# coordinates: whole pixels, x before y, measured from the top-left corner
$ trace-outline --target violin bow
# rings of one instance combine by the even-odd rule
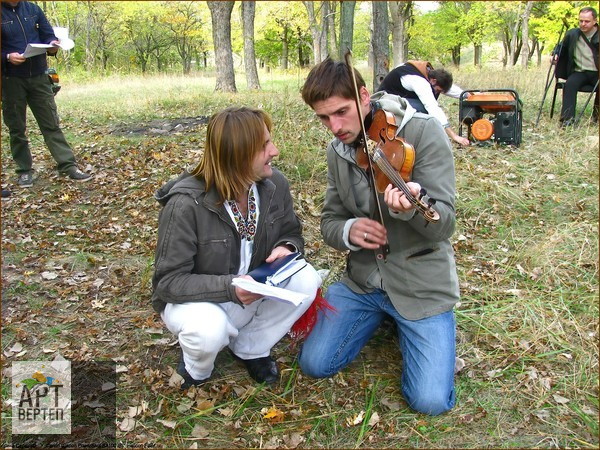
[[[364,118],[361,107],[360,95],[352,62],[352,52],[348,49],[345,55],[345,60],[353,85],[355,96],[355,101],[361,129],[362,140],[364,146],[363,151],[367,151],[366,147],[368,144],[368,135],[364,123]],[[377,207],[378,218],[380,223],[385,226],[383,218],[381,206],[374,179],[374,173],[371,158],[368,154],[368,167],[370,174],[369,179],[372,191],[374,194],[375,200]],[[376,258],[387,262],[387,256],[390,252],[389,242],[384,243],[386,244],[380,246],[375,252],[376,254]]]

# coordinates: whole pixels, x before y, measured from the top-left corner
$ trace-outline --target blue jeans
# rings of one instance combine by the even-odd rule
[[[317,378],[333,376],[353,361],[386,317],[392,317],[396,323],[403,361],[403,371],[401,379],[402,392],[409,406],[416,411],[431,415],[438,415],[451,409],[455,403],[454,376],[456,334],[454,312],[450,311],[438,315],[415,321],[404,319],[396,310],[383,290],[376,290],[372,293],[358,294],[341,282],[336,282],[328,288],[326,299],[337,311],[320,312],[314,328],[304,343],[299,356],[299,362],[301,369],[306,375]]]

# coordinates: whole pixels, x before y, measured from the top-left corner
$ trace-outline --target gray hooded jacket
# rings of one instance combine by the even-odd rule
[[[429,196],[437,200],[434,207],[440,216],[439,222],[426,225],[426,220],[420,215],[391,213],[383,200],[383,194],[379,194],[384,224],[387,230],[390,250],[386,263],[377,259],[374,251],[360,248],[349,248],[344,241],[344,233],[350,221],[360,217],[373,217],[374,201],[364,170],[358,167],[355,161],[355,149],[335,138],[327,147],[328,171],[327,190],[321,220],[321,232],[326,243],[339,250],[349,250],[345,275],[341,281],[345,283],[353,290],[360,293],[378,288],[386,292],[397,311],[406,319],[417,320],[451,310],[459,298],[459,289],[453,249],[450,240],[455,228],[455,180],[453,154],[447,136],[437,119],[414,111],[401,97],[380,92],[373,95],[370,100],[374,106],[395,114],[400,136],[414,146],[416,155],[412,179],[426,189]]]

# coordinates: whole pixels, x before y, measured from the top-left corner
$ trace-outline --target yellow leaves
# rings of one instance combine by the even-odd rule
[[[354,415],[346,418],[346,425],[349,427],[355,426],[361,424],[364,418],[365,411],[361,410],[360,413]]]
[[[284,412],[279,409],[273,405],[272,407],[268,408],[263,408],[260,413],[263,414],[262,418],[272,424],[280,423],[284,421]]]

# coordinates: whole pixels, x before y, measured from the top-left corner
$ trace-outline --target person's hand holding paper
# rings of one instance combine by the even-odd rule
[[[55,35],[58,39],[53,41],[48,44],[36,43],[32,43],[28,44],[25,51],[22,56],[26,58],[46,53],[50,55],[55,55],[60,47],[63,50],[71,50],[74,46],[74,41],[68,37],[68,29],[61,27],[53,27]]]
[[[58,39],[58,41],[54,41],[49,44],[55,44],[63,50],[71,50],[75,45],[73,40],[68,37],[68,29],[63,27],[53,27],[55,35]]]

